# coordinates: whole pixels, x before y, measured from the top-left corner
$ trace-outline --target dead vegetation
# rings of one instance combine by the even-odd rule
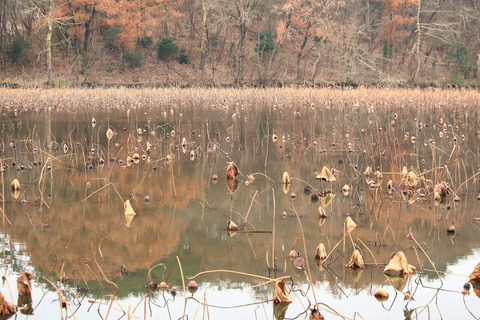
[[[355,319],[369,310],[344,310],[341,304],[326,303],[315,287],[324,280],[348,299],[346,278],[350,276],[355,287],[365,291],[381,285],[392,286],[392,293],[404,295],[405,307],[426,291],[422,283],[426,273],[436,281],[433,295],[443,294],[442,270],[438,270],[436,261],[448,257],[441,246],[457,250],[475,246],[474,240],[456,247],[468,229],[478,236],[479,224],[467,209],[478,193],[478,93],[471,91],[370,90],[340,91],[294,89],[246,90],[212,89],[206,93],[198,89],[143,89],[135,91],[125,89],[79,90],[0,90],[2,110],[11,122],[22,120],[27,128],[22,137],[3,136],[8,145],[2,152],[3,181],[12,181],[11,190],[3,191],[3,226],[17,225],[19,238],[24,237],[33,244],[32,226],[38,227],[49,241],[48,253],[56,255],[61,266],[33,251],[32,256],[43,263],[43,269],[54,268],[58,278],[44,278],[58,297],[61,312],[73,317],[79,298],[65,284],[73,280],[78,288],[88,288],[94,283],[110,291],[90,300],[103,319],[118,311],[130,319],[141,317],[140,306],[164,313],[182,295],[185,304],[195,304],[197,309],[188,316],[208,315],[216,305],[210,302],[209,287],[200,282],[204,276],[235,275],[237,283],[248,283],[247,287],[259,288],[265,298],[260,304],[275,302],[274,314],[281,318],[292,309],[305,313],[312,319],[328,317]],[[116,279],[126,279],[140,270],[148,270],[146,288],[137,305],[123,305]],[[185,274],[180,256],[164,264],[157,260],[169,258],[180,247],[187,257],[192,249],[203,267],[198,275]],[[17,279],[19,295],[31,295],[31,274],[24,272]],[[67,122],[71,130],[66,134],[55,128],[55,117],[81,117],[80,122]],[[91,238],[71,237],[68,248],[57,233],[66,225],[73,235],[89,232]],[[47,137],[38,133],[32,114],[41,115],[50,127]],[[69,210],[57,211],[59,190],[70,193]],[[385,289],[367,292],[383,303],[392,297]],[[436,307],[433,297],[428,305],[412,307],[413,313]],[[184,243],[184,229],[202,236]],[[22,206],[23,217],[4,206]],[[162,266],[163,274],[154,274],[153,269]],[[70,248],[84,248],[87,242],[89,251]],[[127,258],[138,264],[123,263]],[[104,111],[92,113],[99,106]],[[189,270],[201,267],[188,265]]]

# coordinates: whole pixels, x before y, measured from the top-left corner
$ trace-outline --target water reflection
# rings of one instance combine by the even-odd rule
[[[293,318],[308,311],[315,299],[324,304],[322,313],[338,313],[351,316],[358,312],[366,319],[383,317],[396,318],[426,318],[425,313],[446,316],[454,307],[463,318],[470,315],[463,301],[470,303],[472,313],[478,317],[473,294],[463,298],[460,293],[465,279],[450,276],[450,268],[468,264],[459,274],[466,276],[477,262],[479,225],[473,219],[477,205],[475,191],[478,154],[477,120],[466,118],[464,112],[452,107],[451,112],[435,107],[403,107],[394,114],[390,110],[339,106],[326,107],[267,105],[263,106],[161,107],[128,107],[95,112],[78,111],[73,118],[69,112],[26,113],[2,118],[2,161],[5,198],[3,205],[3,267],[12,277],[22,271],[32,271],[51,302],[57,294],[43,277],[58,281],[59,286],[70,289],[71,300],[85,299],[77,314],[88,314],[87,301],[111,294],[113,289],[104,277],[115,282],[123,308],[148,301],[154,305],[153,314],[178,319],[183,313],[185,295],[192,299],[185,312],[191,315],[208,313],[215,318]],[[166,265],[151,272],[152,280],[183,288],[182,277],[210,270],[231,270],[244,273],[213,273],[195,278],[201,287],[195,294],[183,293],[173,296],[167,291],[150,291],[146,287],[149,268],[161,263]],[[392,253],[402,250],[421,275],[389,279],[382,272]],[[272,305],[273,284],[261,285],[264,281],[254,276],[269,277],[291,276],[291,305]],[[420,175],[418,186],[426,189],[425,198],[404,186],[401,173],[404,166]],[[432,200],[433,186],[445,180],[462,200],[455,202],[451,193],[443,204]],[[345,268],[354,249],[359,249],[368,268],[362,270]],[[306,268],[298,271],[287,256],[292,248],[306,260]],[[314,264],[315,249],[322,242],[330,256],[324,264]],[[382,285],[390,294],[390,299],[380,304],[371,295]],[[240,170],[236,180],[226,180],[225,173],[229,162],[234,162]],[[344,222],[348,215],[359,225],[349,236],[344,235]],[[336,180],[324,181],[316,178],[325,166],[334,172]],[[40,302],[34,318],[43,318],[42,313],[59,307]],[[10,192],[8,186],[15,177],[22,183],[19,193]],[[383,175],[366,179],[363,173],[368,166]],[[229,234],[226,230],[228,220],[240,226],[239,232]],[[128,201],[136,215],[129,214],[127,224],[124,204]],[[289,173],[292,182],[281,185],[284,171]],[[410,232],[416,237],[419,247],[405,236]],[[34,305],[42,294],[37,288],[33,295]],[[447,235],[447,229],[453,222],[457,232]],[[389,193],[386,186],[389,180],[397,187]],[[407,290],[414,296],[414,300],[404,300]],[[323,208],[326,218],[319,218],[319,207]],[[309,288],[308,271],[314,287]],[[349,188],[349,193],[341,192],[346,184]]]

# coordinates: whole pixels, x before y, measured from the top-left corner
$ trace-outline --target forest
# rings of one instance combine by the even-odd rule
[[[0,83],[4,86],[48,86],[63,87],[84,85],[181,86],[284,86],[292,85],[319,86],[359,85],[388,87],[393,86],[451,86],[455,87],[478,86],[478,69],[480,65],[480,19],[479,2],[475,0],[348,0],[78,0],[0,0]]]

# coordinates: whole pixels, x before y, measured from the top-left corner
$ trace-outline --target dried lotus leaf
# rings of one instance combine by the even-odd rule
[[[227,167],[226,172],[227,180],[234,180],[239,173],[238,168],[235,164],[234,162],[229,162]]]
[[[287,171],[286,170],[283,174],[282,179],[282,184],[286,184],[284,185],[290,184],[290,177]]]
[[[323,181],[332,182],[336,181],[336,179],[333,173],[325,166],[324,166],[321,171],[316,177],[316,179]]]
[[[349,233],[354,230],[357,226],[357,225],[353,220],[351,217],[347,217],[345,221],[346,229],[347,233]]]
[[[11,190],[20,190],[21,188],[21,186],[19,180],[15,178],[11,183],[10,186]]]
[[[349,262],[346,266],[346,267],[351,268],[358,268],[363,269],[365,268],[363,260],[363,258],[360,252],[357,249],[353,251],[351,258]]]
[[[389,263],[384,269],[384,273],[391,275],[411,274],[415,273],[416,268],[408,264],[407,259],[403,251],[398,251],[392,258]]]
[[[108,140],[111,140],[113,138],[114,134],[113,130],[110,128],[109,128],[106,133],[106,136]]]
[[[281,281],[277,281],[275,282],[274,295],[273,299],[275,303],[279,304],[286,303],[291,303],[292,301],[289,297],[286,289],[286,285],[284,281],[282,279]]]
[[[315,254],[315,258],[318,259],[325,260],[327,256],[326,249],[323,243],[319,243],[319,244],[316,249]]]
[[[477,263],[477,264],[472,272],[469,277],[471,282],[472,281],[480,282],[480,263]]]

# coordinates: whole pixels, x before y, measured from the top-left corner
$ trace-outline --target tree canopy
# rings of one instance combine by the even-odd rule
[[[200,84],[289,83],[318,84],[341,83],[395,84],[410,83],[453,85],[477,84],[480,61],[480,12],[476,2],[462,0],[455,2],[440,0],[339,0],[234,0],[228,1],[204,0],[4,0],[0,2],[0,61],[2,70],[17,70],[28,63],[31,77],[39,77],[42,69],[62,78],[69,77],[81,82],[92,78],[100,82],[108,82],[114,73],[120,81],[142,81],[133,79],[135,72],[147,72],[151,82]],[[129,79],[122,62],[128,59]]]

